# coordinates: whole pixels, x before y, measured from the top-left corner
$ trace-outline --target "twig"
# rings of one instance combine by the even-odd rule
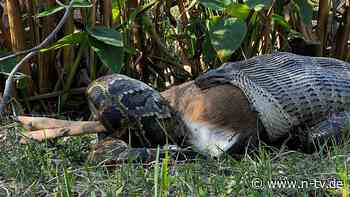
[[[68,7],[60,1],[58,0],[56,0],[56,3],[61,6],[64,7]]]
[[[67,79],[64,84],[63,91],[64,89],[65,93],[62,98],[61,101],[60,106],[63,106],[66,101],[68,97],[68,94],[67,94],[70,88],[72,83],[73,83],[74,77],[78,68],[80,61],[83,56],[83,54],[86,48],[86,43],[82,43],[80,46],[73,64],[70,69],[70,71],[67,77]]]
[[[12,70],[9,76],[6,81],[5,88],[3,95],[3,99],[0,104],[0,113],[1,115],[4,111],[6,106],[11,98],[12,82],[13,77],[15,74],[19,69],[22,64],[31,58],[38,53],[38,50],[34,50],[27,54]],[[62,27],[68,18],[71,12],[73,6],[74,0],[72,0],[67,7],[65,7],[66,10],[62,18],[54,30],[50,33],[46,39],[45,39],[36,47],[35,48],[39,49],[47,46],[55,37],[58,32]]]
[[[16,52],[12,54],[6,56],[0,57],[0,62],[9,59],[19,56],[33,52],[40,50],[43,47],[39,45],[37,46],[36,46],[30,49],[28,49],[21,51]],[[64,8],[68,9],[69,5],[67,6],[62,3],[58,0],[56,0],[56,3],[63,7],[66,7]],[[45,41],[44,39],[43,43]]]
[[[49,93],[43,94],[38,95],[30,97],[26,100],[30,101],[34,101],[39,100],[52,98],[56,97],[61,96],[64,94],[69,92],[71,94],[81,94],[85,92],[86,88],[87,87],[81,87],[83,88],[79,88],[71,89],[67,91],[57,91]]]
[[[29,49],[13,53],[13,54],[7,56],[1,57],[0,58],[0,62],[3,61],[7,60],[8,59],[16,57],[22,55],[27,54],[31,52],[33,52],[39,50],[38,46],[37,45],[36,47]]]

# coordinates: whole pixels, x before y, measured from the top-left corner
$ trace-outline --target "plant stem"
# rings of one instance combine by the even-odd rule
[[[62,97],[60,105],[61,105],[61,108],[64,105],[68,97],[68,92],[70,88],[74,78],[82,57],[87,44],[86,42],[83,42],[80,46],[79,50],[78,50],[76,58],[74,62],[74,63],[70,69],[70,71],[65,84],[64,85],[64,92],[66,92]]]

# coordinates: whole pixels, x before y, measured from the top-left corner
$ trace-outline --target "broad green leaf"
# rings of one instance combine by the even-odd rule
[[[293,0],[295,3],[296,7],[298,10],[300,17],[303,21],[304,23],[308,25],[311,24],[313,13],[313,9],[311,5],[308,0]]]
[[[221,18],[213,18],[209,23],[209,30],[210,40],[220,59],[224,61],[228,59],[233,52],[240,46],[246,34],[247,30],[246,23],[236,18],[229,18],[225,19]]]
[[[277,14],[273,14],[272,16],[272,20],[276,23],[282,26],[285,30],[289,31],[291,29],[287,21],[281,16]]]
[[[100,41],[104,42],[105,44],[110,45],[117,47],[123,47],[123,45],[122,36],[120,32],[114,30],[114,29],[103,27],[99,26],[101,27],[96,27],[92,29],[88,29],[87,32],[88,30],[89,35]]]
[[[124,55],[124,51],[123,47],[118,47],[111,45],[107,44],[103,41],[99,40],[92,36],[89,36],[89,43],[91,47],[96,53],[104,65],[111,68],[112,72],[119,73],[122,67],[123,59]]]
[[[248,6],[256,11],[259,11],[265,7],[267,7],[271,6],[272,2],[272,0],[247,0],[247,2],[246,2]]]
[[[232,3],[236,1],[228,0],[200,0],[200,2],[204,7],[214,10],[218,10],[218,11],[223,10],[227,7],[226,6],[230,5]]]
[[[86,30],[89,34],[89,41],[90,45],[95,52],[96,52],[103,64],[111,68],[113,72],[119,72],[122,66],[124,54],[124,47],[121,33],[112,29],[104,27],[94,27],[96,28]]]
[[[225,12],[231,16],[231,17],[235,17],[240,19],[245,20],[249,14],[250,10],[249,6],[245,4],[240,4],[236,3],[238,4],[232,4],[226,7]]]
[[[36,16],[37,18],[49,16],[54,14],[65,9],[65,8],[61,6],[57,6],[48,9],[40,13]],[[92,7],[92,4],[87,0],[75,0],[74,4],[73,5],[74,8],[83,8]]]
[[[72,45],[79,44],[87,40],[88,37],[86,36],[89,35],[85,32],[77,32],[79,33],[75,33],[67,35],[56,42],[52,44],[48,47],[46,48],[40,49],[40,52],[46,52],[50,50],[54,50],[67,46]]]

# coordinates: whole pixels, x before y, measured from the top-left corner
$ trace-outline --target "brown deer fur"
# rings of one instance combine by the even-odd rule
[[[256,129],[257,121],[257,113],[251,110],[250,106],[246,97],[240,89],[228,84],[221,85],[212,87],[206,90],[202,90],[196,86],[194,82],[192,81],[173,87],[161,93],[162,96],[169,102],[172,107],[182,113],[186,119],[189,119],[194,122],[207,123],[225,128],[229,128],[238,131],[244,131]]]
[[[208,89],[202,90],[196,86],[195,82],[191,81],[181,85],[175,86],[161,93],[164,98],[168,101],[173,108],[183,114],[183,118],[188,127],[192,137],[188,141],[201,152],[206,152],[210,155],[214,156],[218,156],[227,151],[236,153],[244,151],[247,143],[256,143],[257,137],[257,130],[258,122],[257,113],[252,110],[245,95],[240,89],[228,84],[214,86]]]

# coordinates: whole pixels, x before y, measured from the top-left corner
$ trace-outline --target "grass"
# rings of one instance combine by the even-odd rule
[[[199,157],[191,162],[177,163],[166,154],[165,158],[157,158],[155,162],[144,164],[128,161],[122,164],[108,165],[99,165],[87,160],[91,144],[96,139],[91,136],[69,138],[61,139],[53,143],[38,143],[34,142],[24,145],[18,144],[21,128],[15,123],[3,121],[0,131],[0,196],[121,196],[256,196],[346,196],[349,192],[348,172],[350,144],[346,143],[342,145],[327,148],[327,150],[312,154],[308,154],[287,150],[273,150],[267,147],[260,147],[256,154],[245,154],[242,159],[236,160],[227,155],[220,159],[214,159]],[[341,189],[334,188],[341,183]]]

